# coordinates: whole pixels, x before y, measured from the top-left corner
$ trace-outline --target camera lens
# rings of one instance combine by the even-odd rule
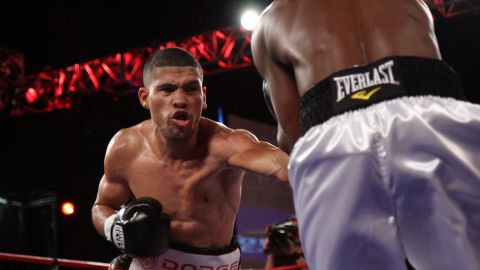
[[[281,251],[281,250],[289,248],[288,235],[286,231],[282,229],[274,228],[268,233],[269,243],[267,249],[271,251]]]

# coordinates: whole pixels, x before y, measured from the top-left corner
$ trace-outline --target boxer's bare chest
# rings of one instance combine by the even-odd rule
[[[210,156],[192,160],[176,160],[160,159],[149,153],[144,153],[134,160],[126,171],[126,177],[130,188],[136,198],[148,196],[155,198],[163,204],[166,211],[172,214],[179,212],[183,213],[202,206],[220,203],[226,200],[230,197],[228,193],[232,190],[231,186],[237,183],[234,178],[239,178],[240,174],[234,173],[230,170],[225,168],[225,162],[219,158]]]

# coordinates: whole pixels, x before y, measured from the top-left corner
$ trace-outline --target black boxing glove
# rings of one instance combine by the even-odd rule
[[[262,91],[265,102],[270,112],[274,119],[276,119],[276,116],[271,99],[270,93],[270,89],[269,88],[266,80],[263,80],[262,87]]]
[[[166,214],[162,212],[163,208],[161,204],[156,200],[152,198],[145,197],[132,201],[123,208],[117,213],[108,218],[105,222],[104,227],[105,236],[121,251],[130,256],[137,257],[143,257],[158,256],[166,252],[168,249],[170,226],[170,219]]]
[[[132,261],[133,258],[125,254],[122,254],[113,259],[109,265],[108,270],[128,270]]]

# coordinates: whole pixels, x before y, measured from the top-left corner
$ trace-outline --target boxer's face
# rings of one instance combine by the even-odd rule
[[[197,132],[202,111],[206,108],[206,89],[202,84],[203,77],[199,68],[190,67],[158,67],[153,69],[150,75],[150,85],[140,89],[139,94],[140,101],[145,108],[149,109],[152,119],[165,138],[176,140],[182,140],[190,138],[193,134]]]

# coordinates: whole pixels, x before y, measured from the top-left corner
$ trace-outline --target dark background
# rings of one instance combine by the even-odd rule
[[[136,95],[121,96],[115,99],[107,95],[97,95],[85,98],[81,104],[68,111],[58,111],[16,118],[0,118],[0,196],[24,202],[47,196],[45,192],[52,191],[58,197],[58,201],[71,200],[78,206],[76,215],[68,217],[58,215],[58,256],[65,258],[108,262],[117,252],[95,232],[90,221],[90,211],[103,170],[103,159],[108,140],[121,128],[133,125],[149,116],[139,105]],[[34,74],[47,67],[58,68],[95,58],[148,45],[156,41],[176,40],[207,31],[229,26],[239,25],[241,13],[247,6],[257,6],[260,11],[271,1],[232,1],[220,0],[198,1],[75,1],[67,0],[25,1],[12,1],[0,10],[0,45],[25,53],[27,74]],[[273,121],[263,103],[260,90],[261,80],[253,67],[216,74],[206,78],[208,108],[204,115],[213,119],[217,118],[217,107],[222,107],[226,116],[231,114],[274,125]],[[480,55],[480,14],[468,14],[436,21],[436,32],[444,59],[457,70],[462,80],[468,98],[475,103],[480,103],[478,87]],[[0,210],[1,250],[40,255],[49,255],[50,208],[42,206],[26,210],[26,235],[19,237],[13,229],[21,227],[14,221],[15,207],[11,206]]]

